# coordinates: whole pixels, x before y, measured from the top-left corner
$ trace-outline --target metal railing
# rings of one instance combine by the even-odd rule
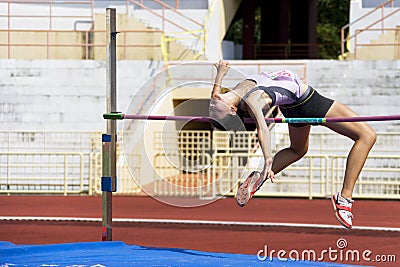
[[[162,153],[159,145],[155,148],[161,151],[155,157],[154,169],[160,176],[154,179],[155,193],[164,196],[215,197],[234,194],[240,179],[245,179],[252,170],[261,170],[263,165],[263,157],[261,151],[254,151],[257,147],[254,132],[243,132],[229,133],[215,131],[211,139],[204,138],[200,145],[186,144],[185,140],[196,141],[196,137],[192,135],[197,131],[181,131],[174,141],[177,154],[173,154],[174,149],[168,149],[169,154]],[[317,142],[316,147],[299,161],[291,165],[276,176],[275,183],[266,185],[256,194],[260,196],[303,197],[328,197],[340,189],[342,185],[347,154],[352,143],[343,142],[344,138],[334,134],[320,133],[311,133],[310,143]],[[375,149],[368,158],[356,186],[354,197],[365,198],[388,198],[395,199],[400,197],[400,155],[400,148],[396,145],[399,137],[398,133],[381,134]],[[277,137],[273,142],[274,152],[288,145],[287,133],[274,132],[273,136]],[[170,138],[162,140],[166,147]],[[183,132],[187,138],[179,138]]]
[[[84,184],[84,162],[82,153],[54,152],[0,152],[0,193],[11,194],[15,193],[22,194],[33,193],[37,194],[43,193],[66,194],[76,194],[87,193],[87,185]]]
[[[313,198],[314,197],[325,197],[331,194],[330,185],[330,158],[326,155],[306,155],[302,160],[288,167],[281,173],[277,175],[274,183],[267,183],[257,194],[258,196],[303,197]],[[244,180],[253,170],[262,170],[263,158],[262,154],[234,153],[217,153],[215,156],[215,164],[213,174],[213,180],[215,183],[215,189],[214,196],[234,195],[240,180]]]
[[[389,7],[394,7],[394,0],[388,0],[362,16],[351,22],[345,25],[341,28],[341,53],[342,57],[345,57],[345,53],[346,43],[353,39],[356,39],[358,34],[363,31],[368,30],[372,27],[380,23],[381,23],[381,25],[380,29],[382,32],[386,29],[384,24],[385,20],[400,11],[400,8],[396,9],[388,14],[385,15],[384,10],[389,4]],[[346,38],[346,32],[348,32],[350,27],[351,26],[369,17],[373,14],[377,12],[377,11],[380,12],[381,17],[364,28],[354,32],[356,33],[352,35],[349,34]]]
[[[171,7],[175,9],[179,9],[180,7],[180,0],[170,0],[170,2],[174,4],[174,6],[168,5]],[[140,2],[143,6],[145,3],[146,2],[152,2],[152,0],[140,0],[137,2]],[[166,5],[165,3],[160,1],[155,1],[158,2],[162,2],[160,3]]]
[[[4,4],[7,9],[6,14],[0,14],[0,18],[7,18],[7,29],[11,31],[11,21],[13,18],[36,19],[41,19],[45,18],[48,19],[48,29],[52,31],[55,18],[56,19],[70,18],[85,19],[89,19],[92,23],[94,20],[94,0],[77,0],[65,1],[43,0],[0,0],[0,4]],[[88,15],[82,15],[72,14],[66,15],[62,13],[57,13],[54,9],[60,6],[79,6],[88,7]],[[12,14],[12,9],[17,5],[24,5],[22,4],[36,5],[41,6],[40,10],[42,14],[20,14]]]
[[[307,81],[307,65],[305,62],[299,61],[282,60],[273,62],[269,61],[234,61],[230,62],[230,65],[234,71],[233,75],[226,76],[223,81],[232,81],[236,83],[243,79],[243,74],[249,75],[261,73],[262,72],[275,71],[283,69],[289,69],[296,73],[302,81]],[[185,68],[189,69],[191,66],[193,69],[192,76],[190,78],[183,78],[172,76],[171,79],[176,80],[189,81],[191,82],[195,80],[198,81],[209,81],[213,82],[215,78],[216,72],[215,68],[212,64],[208,64],[209,70],[205,76],[203,71],[196,70],[197,67],[201,66],[205,67],[204,62],[200,63],[194,62],[185,63]],[[172,67],[183,64],[181,62],[177,62],[171,61],[168,63],[168,67]],[[252,73],[245,73],[250,71]]]
[[[117,165],[118,189],[117,194],[132,195],[142,194],[142,188],[152,188],[155,195],[181,197],[215,197],[234,194],[239,180],[247,177],[250,171],[262,168],[263,157],[258,148],[255,132],[239,132],[235,133],[202,131],[182,131],[178,132],[154,132],[154,152],[152,169],[143,169],[140,153],[122,155],[121,148],[117,146]],[[1,131],[0,136],[0,194],[83,194],[96,195],[101,194],[100,182],[102,161],[101,154],[101,134],[97,132],[49,132],[19,131],[11,132]],[[305,197],[310,198],[327,196],[341,189],[348,151],[352,144],[351,140],[329,132],[310,132],[310,150],[304,158],[288,167],[276,176],[275,183],[266,185],[256,194],[260,196]],[[378,133],[378,139],[366,162],[355,188],[354,197],[365,198],[398,199],[400,195],[400,133]],[[280,149],[289,145],[288,133],[274,129],[272,133],[272,144],[274,153]],[[146,175],[146,184],[140,184],[142,175]],[[126,164],[126,157],[130,163],[129,168]]]
[[[87,194],[92,195],[101,194],[101,187],[100,182],[102,161],[101,156],[101,132],[57,131],[0,131],[0,193],[13,194],[31,193],[36,194]],[[118,145],[117,150],[118,194],[137,194],[142,191],[131,176],[140,177],[141,173],[140,155],[134,154],[126,154],[125,157],[135,159],[130,161],[136,163],[128,168],[124,161],[124,157]],[[61,187],[59,179],[64,179],[64,172],[66,176],[67,186]],[[119,145],[123,134],[119,134]],[[76,155],[79,155],[79,164],[77,159]],[[65,156],[65,162],[61,158]],[[77,174],[79,166],[79,177]]]
[[[68,56],[71,59],[105,59],[104,49],[105,45],[103,41],[105,38],[105,30],[76,30],[74,31],[64,30],[0,30],[0,33],[8,33],[7,38],[4,42],[0,42],[0,47],[7,47],[7,59],[23,57],[26,60],[28,56],[23,53],[18,57],[19,48],[28,48],[32,49],[36,48],[35,53],[31,54],[29,59],[63,59]],[[130,59],[137,54],[138,48],[161,48],[162,44],[162,31],[153,29],[147,30],[119,30],[120,38],[117,47],[119,49],[118,60],[125,60]],[[34,43],[26,42],[12,42],[12,36],[15,34],[28,34],[35,33],[44,37],[39,41]],[[141,34],[152,34],[153,38],[147,42],[139,41],[133,36]],[[69,38],[68,43],[57,40],[62,34],[67,34],[75,33],[77,38],[73,39]],[[94,50],[96,48],[101,48],[100,55],[97,55]],[[67,53],[68,50],[73,53]],[[161,58],[161,50],[159,53]],[[13,48],[15,51],[13,54]]]
[[[42,0],[38,1],[30,0],[0,0],[0,6],[5,6],[5,12],[0,12],[0,19],[5,19],[7,27],[0,30],[0,49],[4,49],[7,59],[15,58],[30,59],[105,59],[104,51],[95,51],[96,48],[104,48],[105,30],[101,29],[94,29],[94,0],[64,1]],[[179,1],[175,1],[175,7],[170,6],[158,0],[150,0],[161,7],[161,11],[149,9],[142,1],[134,0],[124,0],[126,7],[126,15],[128,15],[130,6],[136,6],[161,20],[161,29],[150,28],[141,30],[134,30],[118,29],[119,33],[117,47],[119,51],[117,56],[118,60],[137,59],[137,55],[144,55],[138,49],[158,48],[155,54],[142,59],[152,58],[165,59],[174,48],[170,49],[168,44],[172,41],[179,41],[180,38],[174,38],[168,35],[167,26],[170,25],[186,33],[184,38],[190,38],[195,41],[202,41],[201,51],[195,52],[197,58],[205,54],[206,33],[204,24],[193,19],[178,11]],[[56,10],[56,6],[68,7],[75,6],[87,7],[87,15],[65,14]],[[24,28],[12,26],[18,20],[31,20],[34,19],[42,19],[40,24],[43,29],[29,26]],[[75,20],[73,30],[59,28],[55,26],[56,22],[64,19]],[[14,7],[23,5],[36,6],[41,7],[39,15],[25,8],[23,14]],[[82,30],[77,29],[75,24],[80,22],[89,23],[88,29]],[[181,22],[168,16],[166,11],[175,15]],[[28,36],[35,33],[36,38],[21,38],[21,36]],[[192,30],[186,27],[189,23],[198,29]],[[31,49],[30,54],[22,53],[25,48]],[[143,38],[143,34],[147,34],[147,38]],[[32,23],[24,25],[36,25]],[[142,39],[148,39],[147,43]],[[45,26],[42,25],[45,21]]]
[[[132,4],[136,6],[137,6],[155,16],[161,19],[162,23],[161,22],[162,27],[161,29],[164,33],[166,30],[166,24],[170,24],[185,32],[189,32],[193,31],[184,26],[166,17],[165,13],[167,10],[172,12],[177,15],[182,19],[186,21],[185,23],[191,23],[201,28],[199,29],[204,29],[204,25],[201,23],[185,15],[177,10],[177,9],[166,4],[161,1],[157,0],[151,0],[154,2],[158,4],[161,8],[161,14],[160,14],[154,10],[144,5],[142,0],[141,1],[135,0],[126,0],[126,11],[128,14],[129,4]],[[193,34],[194,37],[199,38],[200,36],[201,35]]]
[[[318,47],[325,44],[309,44],[311,43],[299,44],[280,43],[278,44],[254,44],[254,55],[255,59],[297,59],[318,58]]]
[[[175,2],[175,7],[170,6],[159,0],[151,0],[161,9],[153,9],[146,6],[142,0],[126,0],[126,12],[128,15],[129,5],[133,5],[143,11],[147,12],[147,16],[153,17],[161,20],[162,41],[161,39],[163,58],[166,61],[170,60],[169,52],[168,50],[170,41],[180,42],[185,41],[191,43],[190,47],[194,51],[198,50],[194,47],[200,48],[195,54],[193,59],[197,59],[206,54],[206,45],[207,33],[205,24],[194,19],[184,14],[177,9],[179,6],[179,2]],[[183,53],[173,60],[179,60],[186,53]],[[199,40],[202,44],[198,44]],[[168,11],[170,15],[167,15]]]
[[[124,155],[125,157],[129,157],[132,159],[128,162],[135,162],[136,164],[128,167],[124,160],[124,156],[118,148],[117,153],[117,191],[113,194],[120,195],[129,195],[140,194],[142,191],[141,187],[137,184],[137,180],[134,180],[133,176],[137,179],[141,176],[141,156],[137,154]],[[101,186],[102,166],[102,157],[101,153],[95,153],[91,155],[90,174],[88,180],[89,184],[88,193],[90,195],[98,195],[102,194]]]
[[[92,152],[101,152],[101,132],[66,131],[6,131],[2,130],[0,133],[0,152],[19,152],[23,151],[36,152],[80,152],[85,154]]]
[[[155,173],[153,185],[155,194],[161,196],[188,197],[198,196],[201,197],[210,197],[214,195],[211,168],[206,167],[211,165],[211,159],[209,154],[195,155],[170,154],[168,155],[159,153],[155,155],[154,160]],[[171,158],[177,159],[185,166],[181,166],[184,170],[183,172],[177,171],[176,166],[172,167],[171,162]],[[187,157],[191,156],[196,156],[196,161],[187,161]],[[185,165],[184,162],[188,162]]]
[[[399,199],[400,195],[400,155],[394,155],[386,156],[380,155],[370,155],[368,158],[356,184],[353,195],[356,197],[366,198],[395,199]],[[341,188],[343,180],[343,174],[346,163],[347,157],[343,155],[331,156],[332,163],[331,168],[331,177],[332,189],[336,192]]]
[[[48,44],[49,40],[49,36],[53,31],[55,19],[64,19],[68,18],[81,19],[86,19],[92,24],[94,20],[94,0],[68,1],[62,1],[62,2],[50,0],[41,0],[37,1],[29,0],[0,0],[0,5],[6,6],[6,14],[0,12],[0,19],[4,17],[7,21],[7,27],[5,30],[1,30],[0,33],[6,33],[7,37],[4,43],[0,43],[0,46],[7,46],[7,59],[13,58],[11,55],[11,47],[17,47],[24,46],[29,47],[38,46],[38,43],[33,43],[20,44],[12,42],[12,35],[17,34],[22,34],[28,32],[43,32],[45,35],[46,44],[39,44],[42,46]],[[17,19],[22,20],[29,19],[31,25],[35,25],[32,20],[37,19],[48,19],[46,27],[47,29],[42,31],[38,31],[35,29],[12,29],[12,21]],[[59,6],[73,6],[71,5],[86,6],[88,9],[88,15],[67,14],[55,12],[55,8]],[[23,5],[36,5],[41,8],[39,14],[35,14],[35,12],[29,13],[22,13],[15,11],[16,14],[11,11],[16,8],[14,7]],[[75,45],[67,45],[71,47]],[[67,32],[73,32],[72,30]]]
[[[350,139],[329,131],[322,132],[310,132],[308,153],[317,154],[325,154],[330,156],[334,155],[347,154],[354,141]],[[370,155],[391,155],[400,153],[400,136],[398,132],[379,132],[377,140],[374,146],[370,152]],[[290,145],[289,136],[288,132],[283,131],[281,132],[275,131],[273,134],[274,138],[272,140],[277,148],[286,147]]]

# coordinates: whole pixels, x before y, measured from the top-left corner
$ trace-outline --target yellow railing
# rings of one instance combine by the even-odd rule
[[[196,145],[194,154],[193,149],[196,131],[181,131],[174,142],[178,142],[179,153],[173,154],[158,153],[155,157],[154,168],[161,178],[154,179],[157,195],[166,196],[216,197],[226,195],[233,195],[240,179],[244,179],[253,170],[261,170],[263,161],[262,153],[255,150],[254,133],[246,132],[240,132],[228,134],[224,132],[214,132],[212,139],[215,143]],[[274,184],[267,184],[256,194],[261,196],[304,197],[312,198],[317,197],[327,197],[339,190],[343,182],[345,161],[347,157],[347,152],[351,146],[351,142],[339,144],[346,138],[340,138],[336,135],[327,133],[311,133],[311,140],[320,141],[312,151],[319,151],[320,154],[310,153],[278,174]],[[369,157],[356,186],[355,197],[378,198],[400,198],[400,156],[396,155],[400,152],[398,145],[398,133],[385,133],[381,135],[375,149]],[[274,132],[272,136],[280,136],[278,141],[274,139],[275,151],[288,145],[288,134]],[[184,132],[186,138],[178,137]],[[191,168],[183,170],[182,166]],[[190,139],[191,144],[185,142]]]
[[[92,152],[101,152],[101,132],[66,131],[17,131],[0,131],[0,152],[18,152],[22,151],[37,152],[81,152],[85,154]]]
[[[400,199],[400,155],[375,155],[369,156],[355,186],[353,197],[389,199]],[[338,191],[342,184],[343,180],[343,175],[346,164],[347,157],[343,155],[331,156],[332,163],[331,172],[331,182],[333,191]]]
[[[240,178],[244,180],[252,169],[240,163],[246,160],[262,161],[262,155],[250,155],[246,153],[239,154],[215,154],[214,166],[195,173],[176,173],[171,175],[176,169],[169,165],[155,165],[156,171],[167,175],[161,180],[154,180],[158,187],[155,193],[161,196],[214,197],[229,195],[234,195]],[[261,196],[292,197],[303,197],[312,198],[329,196],[340,190],[343,180],[344,168],[342,164],[348,156],[306,155],[301,161],[290,166],[277,176],[273,184],[267,182],[256,195]],[[400,195],[400,156],[372,156],[367,160],[372,162],[378,159],[395,162],[394,166],[388,167],[374,164],[365,167],[356,185],[354,197],[358,198],[398,199]],[[163,158],[166,156],[158,154],[156,160]],[[390,172],[391,177],[383,177]],[[375,174],[382,173],[381,177]],[[375,175],[370,177],[366,174]]]
[[[167,158],[173,155],[157,154],[155,158],[155,170],[162,178],[155,179],[156,194],[162,196],[216,197],[227,195],[234,195],[239,181],[247,177],[251,171],[258,169],[259,170],[264,157],[260,154],[236,153],[217,153],[213,155],[204,154],[198,158],[205,158],[204,162],[208,164],[201,165],[201,169],[193,172],[186,171],[184,172],[179,171]],[[302,161],[289,167],[276,177],[276,182],[265,186],[257,195],[264,196],[292,196],[313,198],[314,197],[325,197],[331,194],[329,174],[330,158],[325,155],[307,155]]]
[[[0,131],[0,194],[19,194],[23,193],[42,194],[87,194],[92,195],[101,194],[101,144],[101,132],[57,131]],[[140,177],[141,170],[140,165],[140,155],[134,154],[124,156],[133,158],[135,163],[129,170],[124,161],[124,157],[118,145],[117,155],[118,179],[118,194],[138,194],[141,190],[132,178],[131,172],[136,178]],[[60,179],[64,179],[65,172],[67,186],[63,186]],[[76,156],[79,155],[79,164]],[[77,174],[79,165],[79,177]],[[121,138],[118,143],[121,144]]]
[[[117,153],[117,191],[113,194],[121,195],[125,195],[140,194],[142,191],[141,187],[139,186],[132,176],[133,175],[137,180],[141,174],[141,170],[140,166],[141,158],[138,154],[125,155],[125,157],[131,157],[131,162],[137,163],[133,166],[127,166],[124,160],[124,156],[118,148]],[[89,182],[89,186],[88,195],[98,195],[102,193],[101,188],[102,161],[101,153],[96,153],[91,156],[91,160],[90,173],[88,181]]]
[[[154,161],[155,172],[153,186],[154,190],[153,191],[156,195],[161,196],[188,197],[209,197],[214,195],[211,168],[211,160],[210,155],[206,154],[198,155],[193,155],[197,159],[193,161],[186,159],[192,155],[172,154],[166,155],[166,154],[155,154]],[[179,161],[179,168],[172,162]],[[174,160],[170,161],[172,157]]]
[[[200,131],[182,131],[178,133],[155,132],[153,164],[152,169],[143,169],[140,153],[122,155],[120,147],[117,148],[117,160],[118,194],[137,195],[142,193],[142,187],[159,196],[188,197],[215,197],[234,194],[239,179],[247,177],[250,171],[260,169],[263,163],[262,154],[257,148],[256,136],[254,132],[239,132],[235,133]],[[12,132],[0,131],[0,194],[85,194],[94,195],[101,194],[101,134],[97,132],[50,132],[18,131]],[[293,164],[277,175],[275,183],[268,183],[256,194],[260,196],[303,197],[311,198],[320,197],[327,197],[341,188],[348,151],[353,142],[330,132],[312,132],[310,138],[310,150],[304,158]],[[364,167],[356,185],[354,197],[367,198],[398,199],[400,195],[400,132],[378,133],[379,137]],[[273,148],[275,152],[289,144],[287,133],[273,130]],[[151,179],[146,179],[147,184],[137,184],[143,175]],[[125,159],[131,164],[128,169]]]
[[[44,193],[65,194],[63,195],[88,193],[84,183],[84,158],[82,153],[54,152],[0,152],[0,193],[11,194],[15,193],[20,194],[32,193],[37,194]]]

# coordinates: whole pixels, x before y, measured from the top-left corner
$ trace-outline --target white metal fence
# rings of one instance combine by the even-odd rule
[[[114,194],[124,195],[129,194],[137,194],[141,193],[141,189],[139,185],[137,185],[135,181],[132,177],[131,173],[128,167],[125,163],[124,158],[122,154],[118,148],[117,153],[117,190]],[[101,188],[102,164],[102,157],[101,153],[96,153],[90,156],[93,161],[91,167],[91,173],[88,178],[89,188],[88,195],[97,195],[102,193]],[[137,163],[133,166],[131,166],[131,170],[134,177],[140,177],[140,163],[141,157],[137,154],[132,154],[130,155],[125,155],[125,157],[131,157],[131,162]]]
[[[73,193],[77,194],[85,192],[83,172],[84,166],[83,154],[71,152],[62,153],[56,152],[0,152],[0,193],[6,193],[8,194],[16,192],[21,193],[55,193],[67,195]]]
[[[0,131],[0,194],[87,194],[92,195],[101,193],[101,168],[102,164],[101,151],[102,146],[101,139],[101,132],[57,131]],[[118,194],[139,194],[141,190],[131,177],[131,173],[124,162],[123,156],[118,146],[117,154]],[[130,166],[134,175],[140,175],[140,156],[136,154],[124,156],[135,158],[136,166]]]
[[[173,133],[168,134],[169,138],[162,140],[154,140],[167,147],[171,146],[168,140],[178,141],[180,162],[186,162],[190,159],[186,165],[195,164],[194,171],[178,169],[176,163],[172,164],[173,160],[165,160],[174,155],[167,155],[163,149],[157,154],[154,167],[157,172],[161,173],[162,181],[155,180],[156,193],[165,196],[203,196],[233,195],[236,190],[239,180],[245,178],[252,170],[261,169],[263,160],[261,152],[257,149],[258,145],[255,132],[243,132],[231,133],[223,132],[203,133],[200,140],[196,131],[182,131],[172,138]],[[260,196],[317,197],[327,197],[339,190],[342,186],[347,154],[351,147],[352,141],[333,133],[321,132],[317,133],[311,133],[309,153],[302,159],[288,167],[276,176],[275,184],[268,183],[256,194]],[[380,133],[376,144],[363,169],[355,188],[354,197],[363,198],[387,198],[396,199],[400,198],[400,150],[398,133]],[[274,132],[272,141],[275,151],[289,145],[288,134],[284,132]],[[156,138],[161,136],[160,132]],[[163,147],[160,145],[155,148]]]
[[[372,155],[368,158],[362,171],[358,179],[354,192],[354,197],[383,198],[400,199],[400,152],[396,155],[388,156],[376,155]],[[337,191],[341,186],[343,174],[346,162],[346,156],[332,156],[332,174],[331,176],[332,188]]]
[[[221,195],[233,195],[239,180],[247,176],[251,170],[260,169],[262,161],[262,155],[258,148],[257,137],[254,132],[241,132],[235,133],[200,131],[182,131],[178,133],[155,132],[155,151],[152,170],[143,170],[140,154],[124,155],[131,158],[134,164],[128,168],[118,146],[117,164],[118,188],[117,194],[141,194],[142,190],[132,178],[132,174],[136,177],[155,173],[152,185],[155,194],[162,196],[187,197],[213,197]],[[40,132],[18,131],[10,132],[0,131],[0,194],[100,194],[101,168],[102,163],[101,152],[101,132]],[[341,188],[346,160],[352,141],[331,132],[312,132],[310,138],[310,149],[306,156],[277,175],[275,183],[268,183],[256,194],[262,196],[327,197]],[[400,199],[400,133],[378,133],[378,139],[362,171],[355,188],[354,197],[367,198]],[[273,151],[277,151],[289,144],[287,132],[274,130],[272,136]]]

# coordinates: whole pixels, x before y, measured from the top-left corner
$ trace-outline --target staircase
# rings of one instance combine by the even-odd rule
[[[400,59],[399,48],[400,50],[400,40],[399,36],[400,30],[400,26],[396,26],[398,27],[392,29],[378,30],[383,33],[376,39],[371,40],[369,44],[361,45],[363,44],[355,44],[354,57],[358,59],[369,60],[377,60],[375,59],[384,60],[393,60]]]
[[[385,59],[392,60],[399,59],[399,45],[398,32],[400,24],[400,7],[397,2],[393,0],[389,0],[381,4],[374,8],[362,8],[362,0],[352,0],[350,8],[350,23],[342,27],[341,33],[342,45],[342,53],[341,57],[345,59],[369,59],[374,60]]]
[[[200,51],[189,48],[175,39],[169,36],[161,30],[153,27],[141,20],[128,14],[123,13],[117,15],[117,28],[119,32],[117,39],[117,59],[138,60],[194,60],[196,57],[202,59],[204,55],[203,54],[199,55]],[[94,30],[94,43],[99,44],[105,42],[105,36],[102,30],[105,28],[105,14],[95,14]],[[105,58],[105,51],[103,47],[98,46],[94,48],[94,59]]]
[[[78,4],[74,1],[51,1],[45,2],[12,0],[0,1],[0,7],[2,18],[0,18],[0,58],[33,59],[84,59],[105,60],[105,8],[112,7],[117,9],[117,29],[119,33],[117,43],[117,60],[196,60],[205,58],[205,47],[207,34],[205,30],[205,23],[210,14],[208,8],[208,0],[198,0],[173,1],[181,6],[187,6],[196,1],[198,9],[177,9],[166,4],[172,1],[146,0],[104,1],[83,0]]]
[[[135,0],[128,0],[128,19],[133,19],[140,23],[149,29],[158,29],[161,33],[161,40],[160,42],[162,55],[162,59],[167,60],[196,60],[205,58],[205,49],[207,36],[205,23],[212,10],[206,9],[184,10],[186,11],[179,10],[158,0],[151,0],[151,6],[145,4],[146,2]]]

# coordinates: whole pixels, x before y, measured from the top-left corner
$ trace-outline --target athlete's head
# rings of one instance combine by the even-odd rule
[[[241,119],[237,114],[237,107],[230,104],[226,100],[223,94],[219,94],[214,96],[210,101],[209,110],[209,117],[211,118],[211,122],[214,127],[220,130],[225,130],[229,131],[230,130],[237,131],[244,130],[244,126]]]

